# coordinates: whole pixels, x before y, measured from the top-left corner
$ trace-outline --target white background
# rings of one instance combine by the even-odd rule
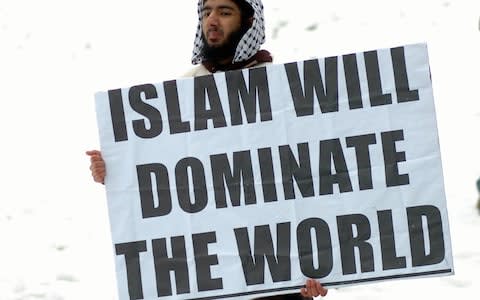
[[[91,180],[85,150],[99,147],[93,97],[95,91],[147,82],[159,82],[177,77],[188,69],[196,26],[196,1],[110,0],[56,1],[0,0],[0,122],[2,182],[0,186],[0,300],[35,299],[116,299],[115,276],[104,188]],[[480,109],[478,87],[480,40],[479,24],[480,2],[476,0],[389,1],[373,0],[302,1],[264,0],[268,42],[264,47],[272,52],[277,63],[401,45],[414,42],[428,42],[449,212],[456,275],[442,278],[406,280],[331,290],[328,299],[401,299],[405,298],[473,299],[480,293],[480,281],[477,271],[480,267],[480,217],[474,207],[477,196],[475,181],[480,174],[478,130],[480,126]]]

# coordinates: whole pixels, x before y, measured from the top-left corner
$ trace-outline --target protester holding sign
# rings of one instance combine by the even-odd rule
[[[199,0],[198,5],[199,22],[194,44],[192,63],[199,64],[183,76],[192,77],[210,74],[221,71],[235,70],[262,66],[272,62],[272,57],[268,51],[259,49],[265,40],[265,34],[263,10],[263,3],[259,0]],[[318,281],[309,279],[300,291],[302,293],[258,298],[261,299],[310,299],[319,295],[325,296],[328,292]],[[90,169],[95,182],[104,183],[106,172],[105,162],[99,150],[86,151],[91,161]]]
[[[275,65],[257,58],[250,63],[256,68],[236,69],[231,67],[256,55],[264,37],[253,29],[261,23],[261,5],[251,5],[253,14],[235,2],[224,0],[206,0],[199,3],[199,34],[206,37],[196,40],[193,60],[202,62],[198,76],[100,91],[94,94],[101,151],[90,151],[94,180],[105,182],[120,299],[249,299],[265,296],[295,299],[327,294],[322,285],[334,287],[378,281],[453,274],[453,262],[431,78],[426,44],[414,44]],[[236,45],[212,56],[216,48],[231,43],[236,32],[242,29],[242,18],[252,24]],[[298,290],[298,294],[278,295]]]

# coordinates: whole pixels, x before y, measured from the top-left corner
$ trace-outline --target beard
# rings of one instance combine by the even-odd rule
[[[216,63],[234,56],[239,42],[250,27],[243,24],[238,30],[231,33],[223,44],[218,46],[209,46],[205,36],[202,32],[202,38],[204,45],[201,53],[205,61]]]

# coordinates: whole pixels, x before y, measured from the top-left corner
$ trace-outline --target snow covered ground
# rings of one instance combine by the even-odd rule
[[[3,175],[0,191],[0,300],[34,300],[116,299],[115,278],[104,189],[91,181],[85,150],[99,147],[93,100],[96,91],[148,82],[159,82],[177,77],[188,69],[196,23],[195,1],[57,0],[0,0],[0,136],[1,140],[0,167]],[[480,156],[479,152],[480,106],[478,87],[480,64],[480,0],[387,1],[383,0],[288,1],[284,0],[265,0],[268,40],[264,47],[274,53],[276,63],[355,52],[419,42],[428,42],[441,146],[455,266],[455,276],[392,281],[331,290],[328,299],[438,299],[477,299],[480,292],[480,278],[477,273],[480,268],[480,217],[474,207],[477,196],[475,181],[480,175]]]

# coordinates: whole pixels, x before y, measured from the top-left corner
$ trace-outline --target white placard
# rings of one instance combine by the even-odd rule
[[[106,186],[120,299],[219,299],[298,292],[306,278],[316,278],[328,287],[402,278],[448,275],[454,272],[434,103],[426,44],[415,44],[398,47],[251,69],[110,90],[96,94],[96,106],[102,153],[107,165]]]

